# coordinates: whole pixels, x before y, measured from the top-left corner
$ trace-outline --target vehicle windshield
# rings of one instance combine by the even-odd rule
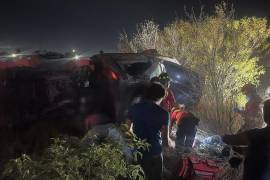
[[[173,92],[175,95],[176,101],[180,104],[184,104],[188,106],[192,106],[198,102],[200,98],[201,94],[201,88],[200,79],[197,73],[190,71],[183,67],[171,62],[165,61],[163,63],[169,76],[171,80],[170,84],[170,88]]]

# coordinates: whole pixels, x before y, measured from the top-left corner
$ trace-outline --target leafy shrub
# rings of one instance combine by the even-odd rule
[[[59,180],[63,179],[72,180],[85,180],[89,179],[94,180],[112,180],[121,178],[124,179],[134,179],[139,180],[144,179],[144,174],[142,168],[134,162],[130,163],[126,162],[118,143],[114,142],[89,145],[76,138],[56,138],[51,146],[50,145],[45,154],[39,158],[34,160],[29,156],[24,154],[20,157],[14,160],[11,160],[6,166],[3,176],[10,179],[35,180],[48,180],[46,179]]]
[[[243,96],[240,92],[241,87],[248,83],[259,85],[260,76],[264,74],[264,67],[259,64],[260,58],[265,56],[269,45],[270,29],[266,18],[244,17],[239,19],[235,18],[234,9],[223,2],[215,6],[215,12],[211,15],[207,15],[204,11],[198,12],[199,16],[196,16],[197,12],[186,12],[188,19],[182,19],[176,18],[176,20],[162,27],[152,21],[148,21],[138,24],[135,33],[129,35],[125,33],[120,34],[120,39],[118,47],[121,52],[141,52],[142,50],[154,48],[162,55],[176,58],[182,65],[199,73],[204,81],[201,101],[195,111],[202,121],[208,124],[212,124],[216,127],[210,130],[220,133],[224,133],[233,132],[231,126],[234,126],[235,119],[235,114],[232,110],[237,104],[241,105],[245,104]]]

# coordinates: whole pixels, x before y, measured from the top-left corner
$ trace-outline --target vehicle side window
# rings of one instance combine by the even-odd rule
[[[127,64],[124,65],[125,69],[129,75],[133,76],[137,76],[141,75],[151,66],[151,62],[149,61],[147,62],[138,62]]]
[[[106,61],[112,70],[118,73],[121,73],[122,71],[120,66],[116,63],[114,59],[109,59]]]
[[[158,64],[151,74],[150,73],[150,78],[157,77],[158,76],[163,72],[165,72],[165,68],[163,64],[162,63],[158,63]]]
[[[164,64],[160,63],[161,74],[162,72],[166,72],[166,68],[165,68]]]

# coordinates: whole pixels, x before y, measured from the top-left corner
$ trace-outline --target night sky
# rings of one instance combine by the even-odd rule
[[[116,47],[120,31],[124,29],[130,34],[134,31],[137,23],[141,22],[145,19],[152,19],[162,25],[166,24],[172,21],[177,16],[182,18],[185,4],[187,8],[194,7],[198,9],[202,5],[206,5],[208,13],[213,10],[213,5],[220,1],[214,0],[0,0],[0,47],[15,48],[19,47],[24,48],[43,49],[58,50],[62,51],[74,48],[95,53],[102,49],[106,52],[111,52],[116,51]],[[252,1],[246,0],[229,0],[229,2],[233,2],[236,9],[236,14],[238,17],[247,16],[253,16],[266,17],[270,18],[270,0],[263,1],[263,0]]]

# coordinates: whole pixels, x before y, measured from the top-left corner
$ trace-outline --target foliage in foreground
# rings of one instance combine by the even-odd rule
[[[126,161],[118,144],[114,142],[99,144],[100,145],[93,144],[89,145],[76,138],[56,138],[45,154],[36,160],[31,159],[31,157],[25,154],[18,158],[10,161],[7,165],[4,174],[3,172],[4,177],[8,177],[10,179],[35,180],[45,180],[50,179],[54,180],[58,179],[69,180],[101,180],[128,179],[133,179],[140,180],[144,179],[144,174],[141,167],[135,164],[129,163]]]

